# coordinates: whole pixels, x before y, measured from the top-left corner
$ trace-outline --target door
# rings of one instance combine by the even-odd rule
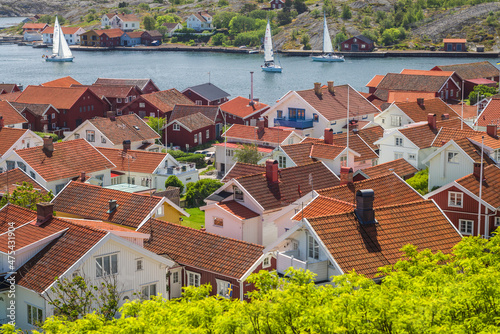
[[[170,274],[170,299],[176,298],[180,298],[182,294],[181,295],[182,279],[182,272],[181,268],[170,269],[171,276]]]
[[[447,44],[447,51],[452,51],[452,44]]]
[[[354,52],[358,52],[359,50],[359,45],[357,44],[352,44],[351,47],[351,51]]]
[[[456,51],[462,51],[462,45],[461,44],[457,44],[456,49]]]
[[[202,132],[199,132],[198,135],[198,144],[201,145],[202,143],[202,139],[203,135],[202,137]]]

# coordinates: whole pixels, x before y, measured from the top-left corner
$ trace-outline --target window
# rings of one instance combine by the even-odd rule
[[[106,143],[106,141],[105,137],[101,137],[101,143]]]
[[[118,263],[117,254],[111,254],[113,255],[109,255],[100,257],[96,257],[96,277],[101,277],[106,276],[112,274],[117,274],[118,272]]]
[[[156,295],[156,284],[152,284],[144,286],[143,286],[141,290],[142,294],[141,297],[144,299],[149,299],[152,297]]]
[[[230,157],[231,156],[235,155],[234,154],[233,150],[231,150],[227,149],[226,152],[226,156]]]
[[[130,184],[135,185],[135,177],[127,177],[127,183]]]
[[[393,116],[395,115],[391,116],[391,126],[400,127],[402,123],[402,117],[400,116]]]
[[[80,137],[81,136],[77,133],[74,134],[75,139],[79,139]]]
[[[156,212],[156,216],[159,217],[163,216],[164,214],[164,209],[163,205],[159,207]]]
[[[404,157],[403,153],[399,152],[395,152],[394,155],[394,160],[400,159]]]
[[[363,121],[364,120],[368,119],[368,115],[363,115],[365,116],[362,116]]]
[[[94,178],[99,181],[99,185],[101,186],[103,185],[104,175],[105,174],[101,174],[99,175],[95,175]]]
[[[200,100],[196,100],[195,104],[196,102],[196,105],[202,105],[202,101]]]
[[[178,283],[179,281],[179,273],[177,272],[173,272],[172,275],[172,283]]]
[[[26,165],[22,162],[18,161],[17,164],[17,166],[25,172],[26,172]]]
[[[145,103],[139,103],[139,107],[141,108],[145,108]]]
[[[459,192],[450,192],[452,191],[448,192],[448,206],[455,207],[463,207],[463,193]]]
[[[459,230],[462,234],[467,235],[472,235],[473,233],[473,221],[460,219],[459,222]]]
[[[349,48],[349,45],[348,44],[344,44],[344,48]]]
[[[494,226],[500,226],[500,217],[495,217]]]
[[[63,188],[64,188],[65,184],[58,184],[60,185],[56,185],[55,191],[57,195]]]
[[[178,123],[174,123],[173,126],[173,130],[176,131],[180,131],[180,127]]]
[[[313,122],[319,122],[319,118],[318,114],[314,113],[313,116]]]
[[[286,157],[282,156],[279,156],[278,158],[279,166],[277,167],[282,168],[286,168]]]
[[[136,262],[136,271],[144,270],[143,269],[143,260],[141,259],[137,259]]]
[[[395,146],[399,146],[402,147],[403,145],[403,138],[397,137],[395,137]]]
[[[495,150],[493,154],[493,158],[496,162],[500,162],[500,150]]]
[[[186,271],[188,276],[188,286],[200,287],[200,283],[201,275],[197,273]]]
[[[271,257],[269,256],[265,258],[264,258],[262,266],[262,268],[267,268],[271,266]]]
[[[416,160],[416,155],[414,154],[408,154],[408,160]]]
[[[88,142],[94,142],[95,140],[95,131],[93,130],[86,130],[86,138]]]
[[[289,119],[292,120],[304,120],[305,118],[305,109],[289,108]]]
[[[235,187],[233,188],[234,192],[234,196],[235,200],[242,201],[244,200],[242,189],[241,191],[239,188]]]
[[[308,257],[314,259],[318,260],[319,258],[319,245],[312,235],[308,235]]]
[[[347,164],[347,155],[342,155],[340,158],[340,162],[341,166],[346,166]]]
[[[451,163],[457,163],[459,162],[458,157],[458,152],[448,152],[447,159],[448,162]]]
[[[381,118],[381,123],[384,124],[385,124],[385,118]]]
[[[28,323],[32,325],[36,325],[42,322],[43,320],[43,313],[42,309],[39,308],[31,305],[27,305],[27,309]]]
[[[366,45],[365,44],[361,44],[361,48],[364,49],[366,48]]]
[[[227,298],[231,298],[233,289],[232,286],[229,282],[217,279],[216,278],[217,286],[217,294],[222,297]]]
[[[122,99],[121,98],[117,98],[117,103],[122,103]]]
[[[336,125],[336,121],[334,121],[329,124],[331,125]]]
[[[283,111],[281,110],[277,110],[277,118],[279,119],[283,118]]]
[[[222,218],[214,217],[214,226],[218,226],[223,227],[223,220]]]
[[[36,180],[36,174],[32,171],[30,171],[30,175],[33,180]]]
[[[196,134],[194,134],[194,143],[196,144],[198,141],[198,135]]]

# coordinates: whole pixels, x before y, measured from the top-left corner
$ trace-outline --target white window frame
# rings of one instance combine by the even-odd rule
[[[235,187],[233,188],[234,194],[234,199],[237,201],[244,201],[244,195],[242,190],[237,187]]]
[[[494,226],[500,226],[500,217],[494,217]]]
[[[144,263],[142,258],[138,259],[136,259],[136,271],[140,271],[144,270],[144,265],[143,265]]]
[[[36,325],[43,322],[43,309],[33,305],[29,304],[27,304],[27,320],[28,324],[32,325]]]
[[[394,160],[395,160],[399,159],[404,158],[404,153],[400,152],[394,152]]]
[[[141,298],[144,299],[151,299],[151,297],[156,296],[157,292],[156,282],[152,284],[149,284],[141,286]]]
[[[105,137],[101,137],[101,143],[105,144],[106,142],[106,138]]]
[[[286,168],[286,157],[282,156],[278,156],[278,162],[279,166],[277,167],[282,168]]]
[[[80,134],[79,133],[75,133],[74,135],[75,139],[79,139],[80,138]]]
[[[172,273],[172,284],[180,283],[179,282],[179,272],[177,271],[173,272]]]
[[[347,155],[344,155],[340,156],[340,165],[343,166],[347,166]]]
[[[207,129],[206,132],[206,139],[209,139],[210,135],[210,130]]]
[[[158,217],[162,217],[164,214],[164,208],[162,204],[157,210],[156,212],[156,216]]]
[[[462,235],[473,235],[474,233],[474,221],[472,220],[463,219],[459,219],[459,230]],[[467,231],[469,227],[469,223],[470,225],[470,233]]]
[[[500,149],[496,150],[495,150],[493,154],[493,159],[497,162],[499,162],[500,160]]]
[[[115,254],[109,254],[101,256],[95,256],[96,273],[96,277],[98,278],[105,277],[111,275],[118,274],[118,253],[113,253]],[[106,272],[104,266],[105,266],[105,262],[104,262],[106,258],[109,258],[109,267],[110,273]],[[114,256],[116,259],[116,268],[113,268],[112,261]],[[99,259],[101,259],[101,264],[99,264]]]
[[[180,125],[178,123],[174,123],[173,126],[173,131],[180,131]]]
[[[139,103],[139,108],[145,108],[145,103]]]
[[[198,134],[194,134],[194,139],[193,141],[196,145],[198,142]]]
[[[403,147],[403,138],[399,137],[395,137],[395,146],[402,147]]]
[[[217,295],[224,298],[230,298],[229,293],[229,285],[231,284],[230,282],[218,279],[216,279],[217,289]]]
[[[391,126],[400,127],[402,124],[402,116],[395,115],[391,115]]]
[[[408,160],[416,160],[416,154],[408,154]]]
[[[457,192],[449,191],[448,194],[448,206],[451,207],[457,207],[462,208],[463,206],[463,193],[461,192]]]
[[[86,138],[88,142],[95,142],[95,130],[86,130]]]
[[[307,253],[308,257],[309,258],[317,260],[319,260],[319,244],[311,234],[309,234],[308,237]]]
[[[188,271],[186,270],[187,281],[187,285],[190,286],[199,287],[201,284],[201,274],[194,272]]]
[[[195,103],[197,105],[202,105],[203,101],[201,100],[196,100]]]
[[[122,103],[122,98],[117,98],[117,102],[116,100],[117,103]]]
[[[271,266],[271,256],[268,256],[264,258],[262,263],[262,267],[263,269],[267,268]]]
[[[459,153],[457,152],[447,152],[447,161],[448,163],[457,164],[459,163],[458,159]]]

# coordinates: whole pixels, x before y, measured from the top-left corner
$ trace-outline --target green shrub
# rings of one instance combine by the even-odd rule
[[[178,177],[174,175],[170,175],[165,182],[165,188],[167,188],[170,186],[179,187],[180,189],[180,193],[182,193],[184,189],[184,184],[180,181]]]
[[[223,185],[220,181],[213,179],[202,179],[194,183],[189,183],[185,186],[187,187],[186,194],[186,203],[191,207],[196,207],[203,204],[203,200]]]
[[[52,137],[53,142],[57,142],[60,139],[58,135],[51,133],[35,132],[37,135],[43,138],[43,137],[48,136]]]
[[[416,190],[422,195],[424,195],[428,193],[428,169],[426,169],[418,172],[411,178],[406,181],[410,186]]]
[[[193,154],[191,153],[187,155],[182,157],[176,158],[177,161],[182,162],[188,162],[195,163],[197,169],[206,167],[206,163],[204,159],[206,155],[202,154]]]

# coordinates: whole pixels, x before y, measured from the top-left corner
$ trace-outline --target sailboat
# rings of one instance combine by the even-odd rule
[[[326,15],[324,15],[324,20],[323,43],[323,54],[320,56],[313,56],[312,59],[313,61],[326,62],[343,62],[345,61],[344,56],[335,54],[333,48],[331,38],[329,33],[326,19]]]
[[[45,57],[45,60],[49,62],[72,62],[74,58],[65,38],[60,25],[59,24],[57,16],[56,17],[54,27],[52,55]]]
[[[268,72],[277,72],[281,73],[283,68],[279,65],[275,64],[273,53],[273,46],[272,42],[271,29],[269,20],[268,20],[265,33],[264,44],[264,65],[261,66],[262,70]]]

